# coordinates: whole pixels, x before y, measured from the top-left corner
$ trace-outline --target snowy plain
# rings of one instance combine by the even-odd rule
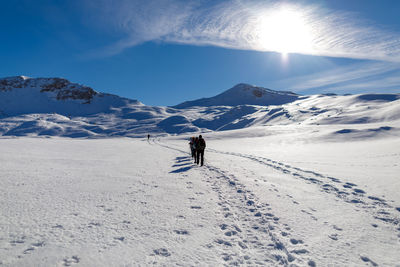
[[[126,138],[100,139],[38,138],[1,138],[0,193],[0,264],[7,266],[116,266],[161,265],[196,266],[241,265],[282,266],[400,266],[400,205],[398,172],[400,173],[400,142],[396,135],[362,140],[331,140],[325,133],[333,130],[323,128],[317,133],[310,127],[277,126],[268,128],[264,127],[204,134],[207,142],[206,163],[202,168],[193,164],[188,151],[187,136],[158,137],[150,140]]]

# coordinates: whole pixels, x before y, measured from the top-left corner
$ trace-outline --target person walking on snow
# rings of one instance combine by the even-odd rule
[[[198,151],[197,151],[199,139],[198,137],[195,137],[193,142],[194,156],[194,163],[198,163]]]
[[[204,164],[204,152],[206,147],[206,143],[204,139],[203,140],[202,135],[199,135],[199,136],[196,147],[197,164],[199,164],[200,163],[199,160],[201,160],[201,165],[202,167]]]
[[[189,144],[191,152],[192,159],[193,158],[195,158],[195,149],[194,145],[195,137],[191,137]]]

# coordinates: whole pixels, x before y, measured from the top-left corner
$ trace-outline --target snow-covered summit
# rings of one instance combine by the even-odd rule
[[[31,78],[24,76],[14,76],[0,79],[0,114],[13,115],[32,113],[57,113],[67,115],[86,115],[101,112],[105,112],[113,107],[118,107],[129,104],[140,105],[141,103],[135,100],[126,99],[115,95],[105,94],[97,92],[90,87],[76,83],[73,83],[63,78]]]
[[[84,100],[89,104],[94,96],[99,93],[95,91],[92,88],[75,83],[72,83],[66,79],[62,78],[30,78],[26,76],[18,76],[16,77],[11,77],[0,79],[0,91],[11,91],[16,88],[40,88],[40,92],[55,92],[57,100],[65,100],[69,99],[80,100]]]
[[[243,83],[240,83],[235,86],[216,96],[208,98],[202,98],[197,100],[189,101],[184,102],[174,107],[179,108],[185,108],[195,106],[225,106],[248,105],[260,105],[264,106],[271,105],[280,105],[289,103],[299,99],[299,95],[292,92],[284,91],[277,91],[261,87],[251,85]]]

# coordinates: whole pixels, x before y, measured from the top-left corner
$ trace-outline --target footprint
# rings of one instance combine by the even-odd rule
[[[225,261],[229,261],[233,259],[232,256],[225,253],[221,254],[223,255],[222,259]]]
[[[152,251],[156,254],[154,255],[164,256],[162,257],[167,257],[171,256],[170,252],[167,249],[163,248],[159,248],[161,249],[156,249]]]
[[[29,254],[35,250],[35,247],[31,247],[23,251],[23,254]]]
[[[72,264],[76,264],[80,262],[80,258],[77,256],[75,255],[70,258],[67,258],[63,259],[64,265],[65,266],[71,266]]]
[[[25,243],[24,238],[25,240],[25,236],[23,237],[22,237],[19,239],[14,240],[10,241],[10,243],[12,246],[16,246],[17,244],[21,244]]]
[[[221,230],[226,230],[228,226],[229,225],[223,224],[220,225]]]
[[[94,226],[101,226],[101,224],[97,222],[90,222],[88,227],[91,228]]]
[[[244,242],[239,241],[238,244],[242,249],[246,249],[249,248],[245,245],[247,244],[242,243]]]
[[[304,249],[300,249],[296,250],[292,250],[291,252],[295,254],[304,254],[308,253],[308,250]]]
[[[42,247],[46,244],[45,243],[44,241],[39,241],[41,242],[33,243],[32,246],[37,247]]]
[[[237,232],[235,231],[229,231],[224,233],[226,234],[224,235],[228,236],[232,236],[237,234]]]
[[[385,200],[378,197],[372,196],[368,196],[369,199],[379,202],[383,204],[387,204],[385,203],[386,201]]]
[[[339,240],[338,239],[338,235],[336,234],[331,234],[333,235],[329,235],[328,237],[335,241]]]
[[[301,244],[303,243],[303,241],[299,239],[295,239],[293,238],[291,240],[290,238],[290,242],[294,245]]]
[[[313,214],[305,210],[302,210],[300,211],[309,215],[311,215]]]
[[[248,200],[247,203],[248,206],[250,206],[254,205],[254,201],[250,200]]]
[[[342,183],[341,182],[339,179],[332,177],[326,177],[329,179],[334,182],[338,183]]]
[[[310,260],[308,262],[308,266],[312,267],[316,267],[316,263],[314,261]]]
[[[343,229],[335,225],[333,225],[333,227],[335,230],[342,231]]]
[[[186,230],[174,230],[175,233],[181,235],[187,235],[190,233]]]
[[[368,262],[369,262],[374,266],[378,266],[378,264],[374,262],[367,257],[363,256],[360,256],[361,260],[367,263]]]
[[[238,226],[234,225],[233,226],[237,232],[242,232],[240,228]]]
[[[382,210],[378,211],[378,214],[386,215],[390,215],[390,213],[386,211]]]
[[[231,247],[233,245],[229,242],[221,239],[219,239],[215,241],[216,243]]]

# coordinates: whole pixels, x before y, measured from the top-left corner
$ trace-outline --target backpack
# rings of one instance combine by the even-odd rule
[[[203,139],[199,139],[198,146],[199,144],[199,149],[204,150],[206,146],[205,144],[205,140]]]

